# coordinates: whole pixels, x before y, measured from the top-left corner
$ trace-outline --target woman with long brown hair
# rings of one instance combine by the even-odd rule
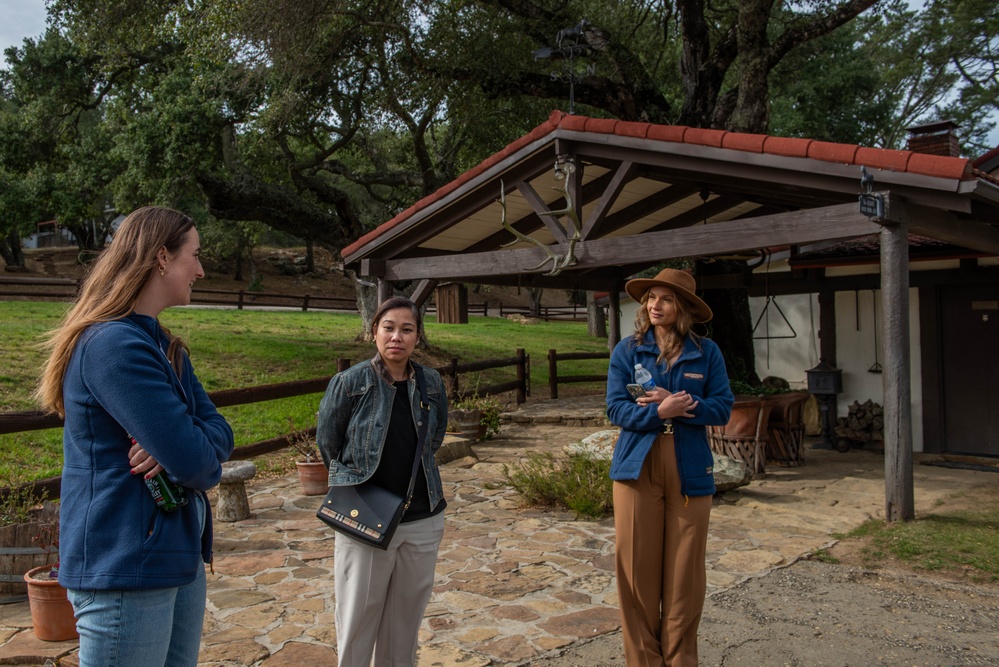
[[[127,216],[83,282],[78,298],[46,343],[50,354],[36,395],[43,407],[65,417],[60,520],[60,583],[67,589],[78,621],[81,667],[151,665],[176,667],[197,665],[206,598],[205,563],[211,560],[212,537],[211,514],[204,492],[216,484],[234,445],[231,428],[215,408],[195,375],[184,343],[159,324],[158,316],[166,307],[189,304],[193,283],[203,276],[198,233],[191,218],[170,208],[144,207]]]
[[[709,516],[714,488],[712,454],[707,441],[706,426],[727,423],[734,400],[722,355],[714,342],[693,332],[693,325],[711,320],[711,310],[695,293],[696,284],[690,273],[666,268],[654,278],[630,280],[626,285],[626,292],[640,303],[634,337],[620,341],[612,353],[608,374],[607,391],[608,416],[621,430],[611,465],[616,539],[616,567],[626,663],[631,667],[689,667],[697,664],[697,632],[706,591],[706,545]],[[648,371],[656,387],[640,391],[635,375],[639,366]]]

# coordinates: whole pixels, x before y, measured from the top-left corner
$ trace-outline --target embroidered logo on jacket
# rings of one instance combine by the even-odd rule
[[[688,379],[699,380],[704,380],[704,375],[700,373],[688,372],[684,372],[683,376]]]
[[[706,474],[710,475],[713,474],[713,467],[710,466],[706,468]]]

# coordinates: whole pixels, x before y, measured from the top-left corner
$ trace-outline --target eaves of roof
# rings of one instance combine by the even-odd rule
[[[628,138],[727,149],[778,157],[802,158],[843,165],[853,165],[957,181],[984,179],[994,181],[993,177],[975,170],[969,159],[925,154],[906,150],[883,149],[805,139],[733,132],[720,130],[592,118],[554,111],[546,121],[441,188],[420,200],[342,250],[341,254],[349,263],[355,253],[425,208],[434,204],[506,159],[558,130],[598,136]]]

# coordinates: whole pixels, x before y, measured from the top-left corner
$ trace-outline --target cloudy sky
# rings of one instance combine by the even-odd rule
[[[0,53],[11,46],[20,46],[25,37],[39,37],[45,30],[46,9],[44,0],[0,0]]]
[[[11,46],[20,46],[25,37],[39,37],[45,30],[46,9],[44,0],[0,0],[0,52]],[[999,123],[992,133],[991,137],[993,145],[999,145]]]

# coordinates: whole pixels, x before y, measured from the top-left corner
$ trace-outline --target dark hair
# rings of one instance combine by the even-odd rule
[[[371,330],[372,335],[374,335],[378,325],[387,312],[396,309],[402,308],[409,309],[414,317],[417,327],[417,332],[420,338],[424,338],[424,332],[422,316],[419,307],[412,301],[405,297],[396,296],[385,300],[377,309],[372,319]]]

